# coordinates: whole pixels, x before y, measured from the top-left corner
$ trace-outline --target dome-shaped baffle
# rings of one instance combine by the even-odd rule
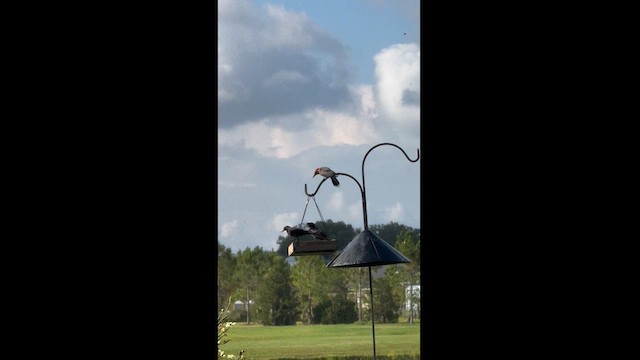
[[[357,267],[374,266],[401,263],[409,263],[411,261],[378,236],[369,230],[365,230],[359,234],[346,246],[342,252],[326,265],[328,267]]]

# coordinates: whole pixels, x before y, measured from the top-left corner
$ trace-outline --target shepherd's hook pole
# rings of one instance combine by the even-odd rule
[[[364,226],[366,232],[368,229],[368,219],[366,201],[366,193],[365,184],[364,167],[365,161],[370,152],[379,146],[386,145],[394,146],[400,150],[410,162],[417,162],[420,157],[420,152],[417,148],[417,156],[415,160],[410,159],[404,150],[398,146],[392,143],[380,143],[369,149],[365,155],[362,162],[362,185],[351,175],[344,173],[336,173],[336,175],[343,175],[348,177],[355,181],[359,187],[361,192],[363,210]],[[369,268],[369,281],[371,308],[372,340],[373,338],[373,360],[376,360],[375,337],[374,301],[373,296],[373,291],[371,265]],[[324,178],[320,183],[314,192],[310,195],[307,189],[307,185],[305,183],[305,194],[309,197],[314,197],[322,185],[328,178]]]
[[[404,150],[397,145],[392,143],[381,143],[374,146],[368,150],[363,159],[361,168],[362,172],[362,192],[363,204],[364,226],[365,230],[368,230],[368,218],[366,206],[366,192],[364,170],[364,165],[367,157],[371,151],[380,146],[387,145],[393,146],[399,149],[405,156],[410,162],[417,162],[420,157],[420,152],[417,148],[417,156],[415,160],[411,160]]]
[[[372,147],[365,155],[362,162],[362,185],[361,190],[363,202],[363,208],[364,226],[365,230],[368,230],[368,219],[366,201],[366,192],[364,171],[364,167],[365,161],[370,152],[374,149],[380,146],[384,145],[388,145],[393,146],[399,149],[405,156],[410,162],[414,162],[418,161],[420,156],[419,149],[417,149],[417,157],[415,160],[411,160],[403,149],[396,145],[391,143],[381,143]],[[374,309],[373,288],[372,283],[372,279],[371,266],[369,266],[369,282],[370,286],[371,308],[372,337],[373,343],[373,360],[376,360],[375,337]]]
[[[374,312],[373,303],[374,305],[373,296],[372,275],[371,270],[371,266],[368,267],[369,271],[369,283],[370,287],[371,307],[371,315],[372,329],[373,351],[373,359],[376,360],[376,354],[375,337],[374,316]]]

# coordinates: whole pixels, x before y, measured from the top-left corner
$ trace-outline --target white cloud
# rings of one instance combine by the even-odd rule
[[[335,39],[321,29],[305,13],[288,10],[280,6],[256,3],[244,0],[226,1],[219,5],[219,61],[218,65],[219,129],[219,146],[238,146],[255,151],[259,156],[280,159],[289,159],[312,149],[339,146],[357,146],[382,142],[416,143],[420,124],[420,48],[416,43],[396,44],[383,49],[374,56],[376,84],[348,84],[348,68],[345,48]]]
[[[240,145],[248,149],[255,150],[258,155],[266,157],[273,157],[281,159],[287,159],[315,147],[330,147],[340,145],[360,145],[372,143],[380,139],[371,122],[348,114],[320,109],[313,109],[299,116],[307,120],[308,127],[301,129],[288,129],[278,123],[283,123],[284,119],[265,119],[255,122],[247,123],[228,129],[218,128],[218,144],[224,146]]]
[[[417,42],[391,46],[381,45],[375,59],[375,76],[372,83],[356,84],[352,81],[360,64],[349,61],[346,47],[315,24],[313,19],[301,12],[250,0],[223,0],[219,3],[218,36],[218,219],[220,239],[227,246],[237,250],[258,245],[268,248],[277,247],[276,241],[285,225],[298,225],[305,207],[304,184],[313,192],[322,178],[311,178],[314,167],[327,166],[359,178],[361,161],[367,150],[376,143],[389,142],[399,145],[413,158],[419,142],[420,54],[419,41],[410,37],[411,27],[400,31],[409,33],[396,41]],[[416,182],[398,180],[399,171],[404,171],[403,162],[414,171],[401,179],[417,179],[419,175],[397,150],[376,151],[367,161],[367,171],[379,180],[369,182],[371,204],[376,206],[369,211],[369,224],[394,221],[413,226],[419,221],[419,206],[412,187]],[[362,203],[357,185],[344,176],[340,189],[327,182],[316,198],[324,219],[347,222],[357,228],[363,225]],[[305,222],[320,219],[312,200],[305,214]],[[392,171],[384,172],[387,162],[400,165]],[[357,46],[350,46],[351,53],[362,52]],[[389,10],[397,11],[395,5],[385,3]],[[400,196],[405,191],[412,191],[410,196]]]
[[[341,191],[337,191],[339,192],[334,192],[331,196],[328,204],[328,208],[332,211],[333,211],[337,212],[342,210],[344,204],[343,196],[343,192]]]
[[[274,125],[268,120],[260,120],[262,121],[242,124],[230,129],[224,129],[220,128],[218,131],[218,141],[219,145],[227,146],[240,145],[248,149],[256,150],[257,154],[266,157],[287,158],[307,149],[304,141],[297,139],[294,132],[288,131],[276,125]]]
[[[386,208],[385,211],[385,215],[388,221],[402,222],[404,215],[404,210],[401,204],[397,203],[391,207]]]
[[[349,206],[348,210],[348,214],[351,221],[351,222],[356,223],[363,220],[363,213],[362,202],[358,201],[353,203]]]
[[[376,103],[373,88],[373,86],[369,85],[352,85],[350,89],[353,99],[353,101],[356,106],[356,111],[359,115],[360,118],[375,118],[377,115]]]
[[[341,43],[316,25],[305,13],[288,10],[281,6],[243,0],[223,0],[218,3],[218,120],[220,126],[225,127],[270,116],[282,116],[302,111],[307,108],[321,105],[331,107],[339,105],[348,95],[346,84],[350,70],[347,60],[347,50]]]
[[[382,50],[373,57],[376,65],[375,72],[377,82],[376,91],[380,109],[390,120],[400,124],[412,126],[419,125],[420,117],[420,108],[419,104],[420,94],[420,48],[415,44],[396,44]]]
[[[265,45],[273,47],[308,47],[314,42],[312,35],[308,29],[313,26],[305,14],[288,11],[281,6],[266,4],[266,13],[268,17],[268,23],[259,34],[261,35]]]
[[[238,221],[236,220],[232,220],[234,221],[228,222],[223,224],[221,228],[221,237],[224,238],[229,236],[236,230],[238,226]]]
[[[371,122],[365,120],[349,114],[319,109],[308,112],[307,117],[312,118],[312,125],[311,132],[316,138],[318,145],[323,146],[350,145],[361,145],[371,143],[377,140],[378,136]]]
[[[295,226],[299,224],[300,218],[299,214],[296,212],[292,212],[290,213],[280,213],[273,216],[271,223],[272,227],[277,231],[281,232],[285,226],[289,225],[290,226]]]
[[[345,145],[356,146],[401,139],[412,139],[407,141],[413,143],[418,134],[420,119],[419,97],[420,93],[420,48],[415,44],[397,44],[381,50],[375,57],[377,85],[353,85],[349,87],[351,104],[340,109],[329,109],[318,106],[281,116],[265,117],[256,121],[243,123],[230,128],[219,128],[219,146],[239,146],[255,151],[259,156],[281,159],[289,159],[313,148]],[[277,71],[263,80],[263,84],[278,86],[282,83],[301,82],[311,81],[306,75],[296,70],[283,70]]]

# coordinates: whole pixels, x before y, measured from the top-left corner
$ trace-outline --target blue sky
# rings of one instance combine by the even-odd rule
[[[411,42],[418,43],[420,38],[419,11],[419,1],[399,1],[323,0],[278,0],[269,3],[278,4],[294,11],[304,12],[317,24],[348,47],[353,63],[357,65],[357,81],[370,83],[374,81],[373,72],[374,66],[373,57],[380,49],[398,43]]]
[[[328,166],[336,171],[350,174],[361,182],[361,164],[366,151],[378,143],[390,142],[402,147],[413,159],[420,144],[420,36],[419,1],[352,0],[348,1],[282,1],[223,0],[218,2],[218,240],[234,250],[260,246],[266,250],[275,249],[277,239],[285,225],[296,225],[301,221],[307,197],[304,193],[304,184],[314,190],[321,179],[312,177],[315,167]],[[368,157],[365,167],[369,224],[384,224],[392,221],[418,228],[420,216],[419,186],[420,180],[419,163],[410,163],[398,149],[386,146],[375,149]],[[363,227],[361,200],[359,190],[353,181],[343,177],[339,189],[326,182],[315,197],[324,218]],[[304,221],[319,221],[315,206],[310,205]]]

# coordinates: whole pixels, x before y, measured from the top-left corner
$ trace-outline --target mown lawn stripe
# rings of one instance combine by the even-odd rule
[[[329,358],[336,357],[359,357],[366,359],[372,356],[372,341],[371,326],[356,324],[276,326],[248,325],[238,323],[228,331],[228,337],[231,341],[220,348],[229,354],[237,354],[240,350],[244,350],[246,358],[250,360],[295,359]],[[396,323],[398,324],[376,324],[375,330],[376,338],[376,355],[394,358],[409,359],[413,353],[415,358],[419,358],[420,348],[420,325],[416,324]]]

